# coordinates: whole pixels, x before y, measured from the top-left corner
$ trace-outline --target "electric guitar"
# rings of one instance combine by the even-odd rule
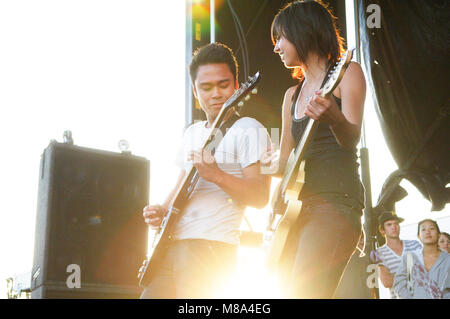
[[[303,134],[296,148],[291,153],[289,157],[285,168],[284,175],[274,192],[271,203],[272,209],[268,224],[265,240],[268,247],[267,262],[268,268],[272,270],[277,266],[286,243],[287,236],[291,227],[296,220],[301,210],[302,203],[298,198],[304,184],[305,174],[304,169],[305,165],[304,156],[309,143],[313,140],[314,133],[320,123],[310,118]],[[330,74],[328,79],[321,88],[321,97],[327,97],[333,92],[340,82],[352,58],[353,50],[347,50],[336,64]]]
[[[154,272],[152,270],[162,258],[168,243],[172,238],[173,229],[182,212],[183,208],[189,199],[194,190],[200,176],[194,165],[190,170],[186,172],[184,179],[178,188],[172,200],[167,212],[163,218],[160,225],[156,231],[148,256],[139,270],[138,278],[140,287],[146,287],[151,280]],[[253,77],[249,77],[247,82],[243,83],[223,105],[212,126],[212,130],[202,147],[202,151],[213,145],[217,146],[224,134],[217,134],[225,119],[230,112],[232,108],[241,108],[243,104],[242,99],[248,100],[250,97],[249,93],[256,94],[256,86],[261,78],[259,71]]]

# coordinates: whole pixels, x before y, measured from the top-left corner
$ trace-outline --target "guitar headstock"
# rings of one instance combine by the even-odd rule
[[[350,49],[345,52],[333,68],[331,73],[328,75],[328,79],[324,85],[321,90],[322,98],[328,95],[335,90],[342,78],[344,74],[346,69],[351,61],[353,54],[354,49]]]
[[[222,107],[222,112],[226,112],[229,109],[237,105],[240,108],[243,104],[242,99],[248,100],[250,98],[250,94],[257,94],[256,87],[261,78],[259,70],[254,76],[249,76],[247,81],[245,83],[241,83],[240,88],[234,92],[232,96],[226,101]]]

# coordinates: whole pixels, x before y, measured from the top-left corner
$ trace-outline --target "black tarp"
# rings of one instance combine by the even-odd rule
[[[360,27],[361,51],[370,86],[374,96],[374,103],[385,139],[399,170],[391,173],[384,185],[376,207],[391,209],[394,201],[403,197],[401,187],[397,185],[404,177],[413,183],[432,204],[432,210],[442,210],[449,199],[449,193],[446,187],[450,178],[449,116],[450,50],[449,26],[450,16],[450,0],[398,0],[394,1],[366,0],[358,0]],[[371,28],[375,11],[372,7],[368,10],[370,4],[378,4],[381,13],[380,28]]]

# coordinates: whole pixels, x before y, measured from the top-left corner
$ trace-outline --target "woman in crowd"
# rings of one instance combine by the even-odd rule
[[[442,251],[447,251],[445,252],[450,253],[450,236],[448,233],[444,232],[442,232],[439,237],[439,239],[438,243],[439,247]]]
[[[394,291],[400,298],[411,299],[450,299],[450,255],[446,252],[439,249],[438,244],[438,240],[440,233],[439,227],[435,221],[429,219],[425,219],[418,224],[418,236],[423,245],[423,249],[406,254],[402,257],[402,262],[394,278]]]

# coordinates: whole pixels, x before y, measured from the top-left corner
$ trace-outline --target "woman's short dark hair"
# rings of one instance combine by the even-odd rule
[[[284,37],[296,47],[297,53],[301,63],[305,63],[310,53],[316,53],[320,57],[328,60],[328,67],[336,63],[343,52],[343,41],[336,27],[336,19],[328,8],[319,0],[317,1],[298,1],[292,2],[283,7],[277,14],[272,22],[271,31],[271,36],[274,46],[280,37]],[[295,68],[293,76],[300,79],[304,76],[302,72],[299,68]]]
[[[197,76],[198,68],[202,65],[220,63],[226,63],[228,66],[236,81],[238,81],[238,64],[236,58],[233,53],[231,49],[227,46],[221,43],[215,43],[208,44],[200,48],[195,51],[191,62],[189,66],[189,70],[192,83],[194,83]]]
[[[449,241],[450,239],[450,234],[446,232],[443,232],[439,234],[445,236],[446,236]]]
[[[429,219],[425,219],[421,221],[418,224],[418,232],[417,234],[419,237],[420,233],[420,228],[421,224],[423,224],[425,222],[430,222],[434,224],[437,230],[438,234],[440,234],[440,230],[438,225],[436,221]]]

